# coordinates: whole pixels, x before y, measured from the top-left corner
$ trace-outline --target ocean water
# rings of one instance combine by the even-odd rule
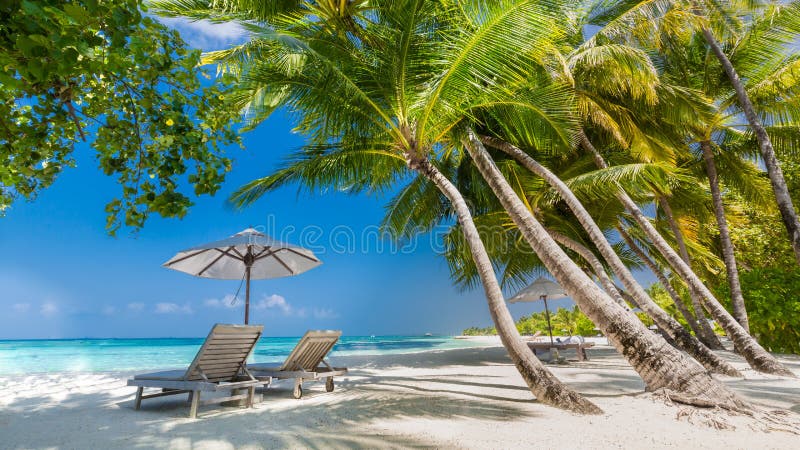
[[[203,342],[204,338],[158,338],[154,339],[75,339],[53,340],[0,340],[0,375],[23,374],[46,372],[115,372],[152,370],[185,367],[190,363]],[[331,357],[351,355],[384,355],[480,346],[477,342],[449,337],[431,336],[379,336],[375,337],[342,337],[332,351]],[[259,363],[281,363],[289,354],[300,338],[262,337],[248,361]]]

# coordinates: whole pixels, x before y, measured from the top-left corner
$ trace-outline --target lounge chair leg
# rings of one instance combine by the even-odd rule
[[[300,399],[302,396],[302,379],[300,378],[296,378],[295,380],[293,393],[293,397],[296,399]]]
[[[195,418],[196,418],[199,400],[200,398],[200,391],[193,391],[192,396],[192,402],[191,404],[189,417],[194,419]]]
[[[139,410],[140,408],[142,398],[143,390],[143,386],[142,388],[141,386],[137,388],[137,391],[135,401],[135,410]]]
[[[327,377],[326,380],[325,386],[326,388],[326,392],[333,392],[334,390],[334,382],[333,377]]]
[[[253,408],[254,406],[255,386],[251,386],[248,390],[248,394],[247,405],[248,407]]]

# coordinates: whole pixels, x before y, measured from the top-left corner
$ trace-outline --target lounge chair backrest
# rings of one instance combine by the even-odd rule
[[[238,375],[262,334],[263,326],[215,324],[185,374],[183,379],[191,381],[206,380],[211,382],[230,381]]]
[[[336,343],[341,335],[341,331],[308,330],[305,334],[294,348],[281,367],[280,371],[296,371],[300,370],[311,371],[315,371],[320,364]]]

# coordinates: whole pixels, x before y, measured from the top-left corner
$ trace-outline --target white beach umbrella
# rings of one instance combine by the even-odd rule
[[[552,327],[550,321],[550,315],[547,300],[551,300],[565,298],[569,297],[560,285],[555,282],[543,277],[539,277],[530,285],[523,289],[507,301],[510,303],[527,302],[531,302],[540,300],[544,301],[546,317],[551,344],[553,343]]]
[[[246,279],[245,324],[249,322],[250,279],[266,279],[293,276],[314,268],[322,263],[311,250],[278,241],[252,228],[248,228],[226,239],[201,245],[180,251],[162,266],[200,277],[216,279]]]

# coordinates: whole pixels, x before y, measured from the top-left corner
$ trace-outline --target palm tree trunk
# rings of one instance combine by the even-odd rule
[[[710,29],[705,28],[701,31],[706,41],[721,64],[736,93],[741,107],[749,124],[755,133],[759,146],[760,152],[769,176],[778,207],[798,263],[800,265],[800,223],[787,186],[778,160],[767,132],[756,114],[754,107],[734,67],[717,42]]]
[[[727,222],[715,163],[713,150],[709,141],[702,141],[700,145],[702,150],[711,191],[715,215],[720,235],[720,241],[731,297],[733,316],[745,330],[749,332],[749,323],[741,286],[737,264]]]
[[[531,391],[539,401],[550,405],[584,414],[602,414],[601,409],[562,383],[547,370],[528,347],[521,339],[512,317],[508,310],[489,257],[481,240],[465,200],[455,186],[432,164],[426,159],[409,160],[409,167],[418,172],[435,184],[445,197],[451,202],[481,278],[492,318],[502,342],[512,360]]]
[[[469,129],[465,145],[474,163],[526,240],[550,272],[590,319],[600,328],[610,341],[639,374],[651,390],[660,389],[672,390],[688,396],[709,401],[716,404],[737,404],[738,400],[728,388],[712,378],[705,369],[679,351],[670,346],[663,338],[651,332],[639,321],[602,291],[563,251],[526,207],[505,179],[476,135]]]
[[[702,295],[695,289],[691,286],[687,285],[690,297],[697,319],[697,323],[702,332],[699,336],[702,341],[711,348],[720,350],[724,348],[715,333],[711,326],[705,318],[704,309],[702,305]],[[676,241],[679,253],[684,262],[690,267],[692,263],[683,235],[667,200],[662,197],[658,197],[658,202],[666,216],[669,226],[672,231]]]
[[[618,304],[627,310],[630,310],[621,293],[609,276],[601,262],[588,248],[576,241],[560,233],[553,230],[547,230],[549,235],[557,242],[564,247],[573,251],[583,258],[592,268],[592,270],[599,280],[607,294]]]
[[[609,264],[612,270],[635,300],[636,305],[652,318],[658,326],[668,334],[679,346],[711,371],[736,376],[741,376],[734,367],[715,354],[653,301],[615,252],[596,223],[580,201],[563,181],[520,149],[505,141],[484,137],[483,139],[507,153],[529,170],[541,177],[550,185],[554,187],[587,232],[592,241]],[[594,254],[583,256],[587,260]],[[601,264],[600,271],[605,274]]]
[[[685,305],[680,295],[676,292],[663,272],[651,258],[645,253],[643,249],[636,244],[628,233],[621,226],[617,226],[617,231],[629,247],[644,263],[658,279],[660,283],[668,293],[674,304],[697,336],[700,337],[701,332],[695,318]]]
[[[697,290],[702,296],[703,304],[726,332],[737,349],[753,368],[762,372],[795,377],[793,373],[779,362],[776,358],[761,347],[755,339],[749,335],[716,299],[699,278],[659,233],[629,196],[620,188],[617,197],[639,225],[673,270],[684,279],[688,286]],[[581,143],[594,157],[599,167],[604,168],[608,166],[602,156],[582,132]]]

